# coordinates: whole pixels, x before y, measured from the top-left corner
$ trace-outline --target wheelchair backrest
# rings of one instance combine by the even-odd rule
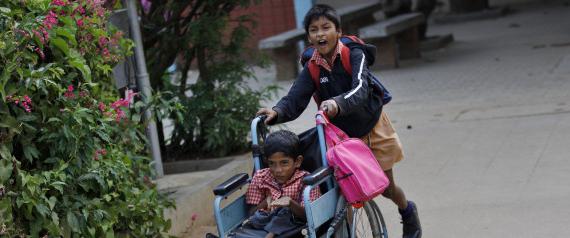
[[[319,146],[318,138],[318,134],[316,128],[314,127],[298,135],[300,140],[300,145],[303,157],[304,157],[301,167],[305,171],[312,172],[321,167],[322,167],[323,163]],[[258,141],[258,145],[253,145],[253,154],[254,164],[259,162],[260,168],[268,168],[265,159],[264,161],[265,155],[261,151],[265,137],[265,133],[260,133],[263,135],[257,135],[261,137]],[[259,131],[263,131],[260,128]]]

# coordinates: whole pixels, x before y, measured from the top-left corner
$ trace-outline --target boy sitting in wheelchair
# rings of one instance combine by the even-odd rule
[[[281,130],[271,134],[266,138],[263,150],[268,168],[262,169],[256,172],[246,193],[246,203],[253,206],[253,215],[243,223],[242,227],[231,233],[229,237],[272,237],[288,233],[297,229],[305,225],[305,214],[304,205],[302,201],[302,192],[305,186],[302,181],[303,177],[309,174],[308,172],[300,169],[303,158],[301,154],[300,144],[298,136],[292,132]],[[313,201],[320,196],[320,191],[317,187],[311,191],[310,200]]]

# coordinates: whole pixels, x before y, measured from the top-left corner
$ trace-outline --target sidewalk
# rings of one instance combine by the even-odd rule
[[[559,3],[513,6],[515,12],[501,18],[445,25],[430,25],[428,35],[453,33],[456,40],[448,49],[423,54],[422,60],[405,62],[402,68],[378,72],[395,99],[386,107],[405,145],[406,159],[395,167],[396,180],[409,198],[417,202],[426,238],[459,237],[570,237],[570,182],[570,106],[570,8]],[[395,206],[382,197],[378,200],[388,224],[390,237],[401,237],[401,227]],[[310,108],[296,121],[288,124],[289,128],[299,132],[313,125],[314,106],[311,102]],[[283,83],[283,88],[288,89],[291,82]]]
[[[466,237],[570,237],[570,149],[570,9],[561,2],[514,6],[515,13],[500,18],[444,25],[430,25],[428,35],[453,33],[456,41],[446,49],[424,54],[421,60],[403,62],[402,68],[377,72],[395,98],[385,109],[389,113],[405,147],[406,158],[395,167],[396,180],[406,193],[407,197],[418,204],[425,238]],[[395,206],[383,198],[377,198],[388,226],[390,237],[401,237],[401,226]],[[313,126],[315,107],[313,102],[300,118],[285,125],[298,133]],[[257,76],[264,85],[273,75],[263,69]],[[293,82],[278,82],[282,87],[280,98]],[[275,105],[273,100],[268,106]]]

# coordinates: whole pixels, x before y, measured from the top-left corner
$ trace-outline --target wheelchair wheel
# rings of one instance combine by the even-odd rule
[[[361,208],[352,208],[352,220],[350,228],[351,233],[351,237],[356,238],[383,238],[382,234],[381,226],[378,218],[378,214],[370,203],[366,201]]]
[[[339,215],[337,214],[342,211],[340,210],[346,211],[343,213],[343,217],[340,222],[340,223],[335,231],[335,232],[332,237],[337,238],[344,238],[349,237],[349,233],[350,227],[347,221],[346,214],[348,204],[346,202],[345,198],[342,196],[340,196],[338,202],[337,200],[337,204],[335,214]]]
[[[381,211],[378,206],[374,200],[370,200],[372,201],[369,201],[370,206],[371,206],[375,213],[378,221],[380,230],[381,238],[388,238],[388,234],[387,229],[384,218],[383,217]]]

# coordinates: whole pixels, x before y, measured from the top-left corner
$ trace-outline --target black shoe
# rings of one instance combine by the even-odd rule
[[[422,232],[422,230],[418,214],[416,205],[413,201],[409,201],[407,206],[411,206],[412,212],[413,213],[406,215],[408,216],[402,218],[403,230],[403,238],[421,238]]]
[[[206,236],[206,238],[217,238],[219,237],[211,233],[207,233]]]

